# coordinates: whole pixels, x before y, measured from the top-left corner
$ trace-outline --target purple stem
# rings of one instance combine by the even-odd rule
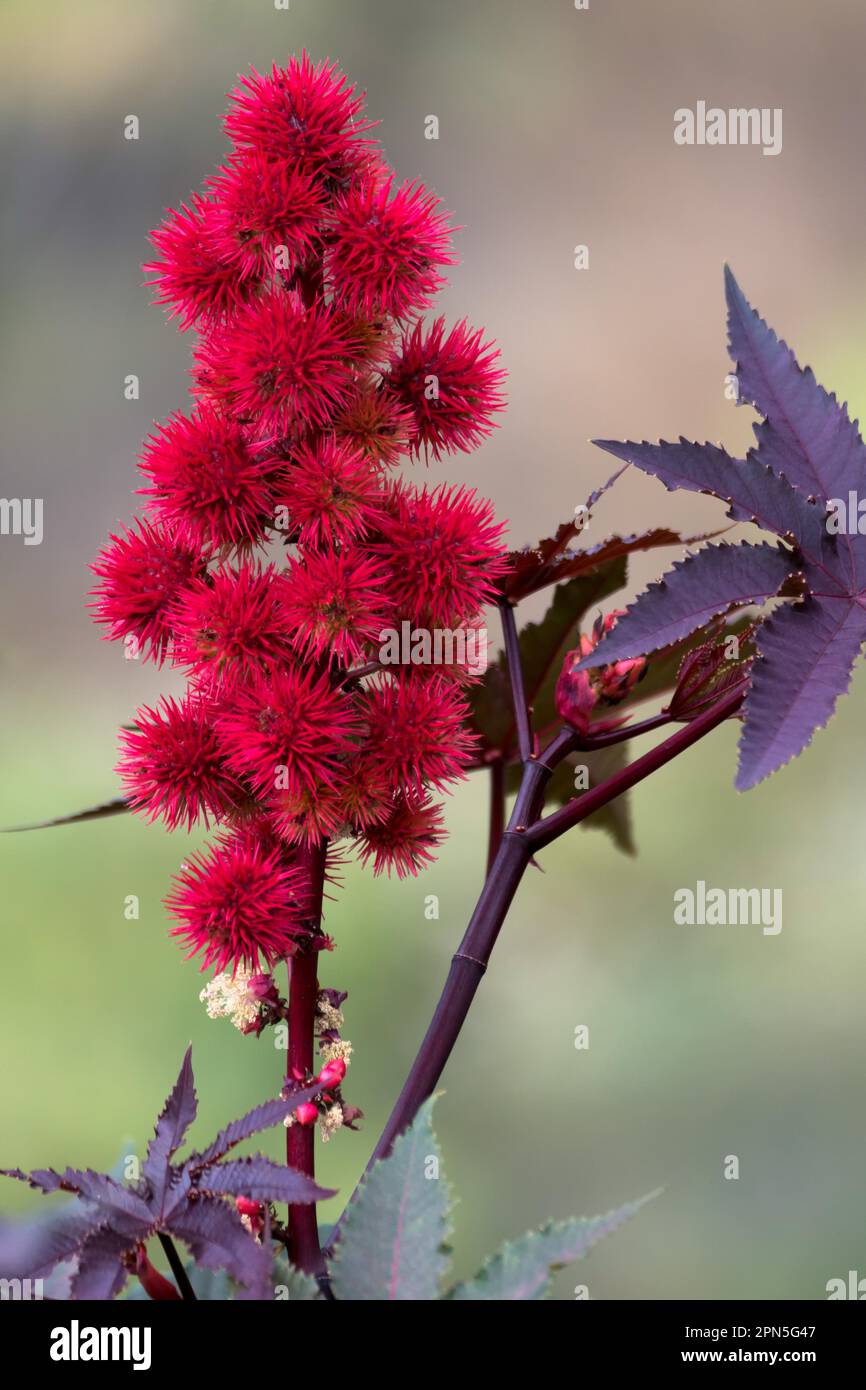
[[[525,693],[518,635],[514,609],[509,600],[503,599],[499,604],[516,725],[520,760],[525,763],[532,753],[532,738],[527,701]]]

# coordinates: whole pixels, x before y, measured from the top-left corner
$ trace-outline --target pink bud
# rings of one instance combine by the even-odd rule
[[[317,1080],[325,1086],[338,1086],[346,1074],[346,1063],[344,1059],[337,1057],[327,1062],[320,1072]]]
[[[264,1210],[262,1204],[258,1202],[243,1196],[237,1196],[235,1200],[236,1207],[240,1215],[252,1218],[261,1216]]]
[[[299,1124],[306,1126],[314,1124],[318,1116],[318,1111],[316,1105],[311,1102],[307,1102],[300,1105],[294,1113]]]

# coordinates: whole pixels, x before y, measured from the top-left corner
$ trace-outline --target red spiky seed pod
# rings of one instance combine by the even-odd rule
[[[202,954],[202,971],[213,966],[219,972],[243,968],[257,972],[262,962],[268,969],[295,951],[298,939],[304,932],[298,908],[299,876],[278,849],[269,848],[253,831],[242,831],[220,837],[205,853],[193,853],[178,876],[165,904],[180,923],[170,933],[189,947],[186,959]]]
[[[465,320],[454,326],[446,338],[444,319],[440,317],[430,326],[418,322],[403,339],[400,349],[393,355],[384,381],[387,388],[410,414],[413,423],[409,446],[417,454],[426,454],[438,460],[444,454],[474,450],[493,431],[496,414],[505,408],[502,390],[506,374],[497,364],[500,356],[494,344],[483,341],[483,331],[471,329]]]
[[[393,179],[356,181],[338,198],[330,222],[325,268],[335,299],[352,314],[368,316],[383,314],[402,320],[427,308],[445,281],[436,269],[455,264],[447,215],[440,211],[440,201],[419,184],[405,183],[395,189]]]
[[[246,432],[233,420],[207,403],[200,403],[188,417],[178,412],[148,438],[141,461],[141,469],[151,481],[151,486],[140,491],[151,499],[150,505],[161,521],[200,548],[250,547],[263,541],[273,520],[278,465],[250,447]]]

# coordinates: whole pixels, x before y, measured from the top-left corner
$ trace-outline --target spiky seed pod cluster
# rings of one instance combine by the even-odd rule
[[[186,695],[141,710],[124,736],[119,772],[132,808],[173,828],[216,824],[218,837],[205,853],[189,857],[168,900],[182,943],[218,971],[267,969],[296,950],[308,929],[296,856],[311,841],[350,839],[376,872],[416,873],[428,863],[443,833],[441,811],[432,798],[462,776],[474,746],[466,728],[465,679],[435,667],[387,667],[354,679],[350,671],[377,663],[383,628],[472,629],[505,567],[502,533],[487,502],[468,489],[420,486],[392,474],[395,464],[473,449],[489,434],[504,400],[496,348],[468,325],[421,321],[454,261],[449,220],[438,199],[418,184],[396,184],[371,136],[360,96],[334,65],[302,57],[266,75],[252,71],[232,92],[225,127],[234,147],[224,166],[151,235],[157,256],[145,267],[156,297],[184,329],[196,329],[191,406],[152,431],[142,451],[144,514],[107,546],[95,563],[94,613],[110,638],[135,645],[136,654],[184,671]]]

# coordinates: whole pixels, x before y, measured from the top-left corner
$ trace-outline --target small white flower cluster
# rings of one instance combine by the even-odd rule
[[[233,976],[226,974],[216,975],[200,993],[200,1000],[206,1004],[207,1013],[210,1018],[230,1018],[236,1028],[240,1030],[257,1019],[259,1008],[259,1001],[249,994],[248,987],[251,974],[240,969]]]
[[[347,1068],[350,1063],[353,1044],[347,1039],[338,1039],[333,1041],[326,1040],[320,1043],[319,1049],[323,1065],[336,1059],[345,1061]]]
[[[342,1107],[339,1103],[335,1103],[319,1116],[319,1127],[322,1140],[326,1144],[336,1131],[343,1125],[344,1119]]]
[[[344,1022],[344,1016],[340,1009],[332,1005],[324,992],[320,992],[317,999],[316,1012],[316,1025],[317,1031],[339,1031]]]

